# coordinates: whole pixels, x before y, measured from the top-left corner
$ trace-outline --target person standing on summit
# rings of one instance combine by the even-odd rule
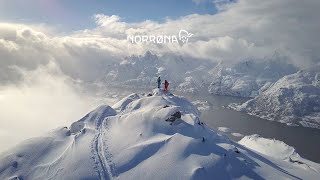
[[[165,85],[164,90],[167,94],[168,91],[168,88],[169,84],[167,80],[165,80],[164,87]]]
[[[161,82],[161,80],[159,76],[157,80],[158,86],[158,88],[160,88]]]

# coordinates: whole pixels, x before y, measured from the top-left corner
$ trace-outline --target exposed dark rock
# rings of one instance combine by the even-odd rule
[[[174,122],[174,121],[181,118],[181,113],[182,112],[178,111],[176,112],[170,116],[171,117],[165,120],[166,121]]]
[[[176,112],[172,115],[170,116],[177,118],[181,118],[181,113],[182,112],[178,111]]]
[[[289,161],[293,163],[304,164],[306,164],[298,160],[292,160],[290,156],[289,158]]]

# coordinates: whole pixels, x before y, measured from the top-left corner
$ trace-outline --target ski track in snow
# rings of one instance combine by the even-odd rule
[[[109,180],[114,179],[111,177],[113,177],[110,165],[109,166],[109,162],[111,162],[111,160],[110,158],[105,156],[105,150],[108,149],[104,147],[104,145],[102,137],[103,128],[102,127],[103,124],[108,121],[109,118],[103,118],[103,113],[96,118],[96,130],[98,131],[96,137],[94,138],[93,145],[94,143],[93,150],[94,158],[98,164],[97,165],[97,169],[99,177],[99,179],[105,180]],[[112,154],[108,153],[106,154],[110,155]]]
[[[0,157],[0,179],[100,179],[104,180],[117,179],[245,179],[319,179],[320,165],[301,157],[296,153],[294,148],[281,141],[261,137],[257,135],[246,136],[241,141],[240,145],[223,135],[218,134],[204,125],[198,126],[199,119],[197,110],[190,102],[183,98],[176,96],[166,96],[157,89],[153,91],[153,97],[141,97],[133,102],[132,94],[113,106],[102,105],[71,125],[69,129],[65,128],[60,128],[43,137],[28,140]],[[184,114],[174,126],[169,126],[166,122],[162,121],[177,110]],[[136,135],[141,132],[149,131],[142,138]],[[200,137],[206,137],[204,142],[196,141]],[[123,109],[117,113],[116,109]],[[226,130],[226,126],[219,129]]]

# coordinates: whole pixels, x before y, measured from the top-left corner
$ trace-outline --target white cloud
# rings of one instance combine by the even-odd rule
[[[190,15],[174,20],[169,19],[163,23],[148,21],[137,23],[129,23],[123,22],[118,16],[106,16],[101,14],[96,16],[98,27],[79,34],[83,36],[108,37],[114,39],[113,44],[122,45],[126,52],[140,53],[148,49],[158,53],[172,52],[194,57],[228,61],[237,61],[247,57],[255,57],[259,58],[272,55],[276,51],[288,57],[295,64],[301,66],[309,66],[320,59],[318,50],[320,46],[318,33],[320,29],[320,25],[316,17],[320,15],[317,10],[320,6],[320,2],[316,0],[298,1],[300,0],[285,0],[281,1],[273,0],[261,2],[256,0],[242,0],[238,1],[212,1],[221,8],[221,12],[215,15]],[[181,29],[185,29],[195,34],[189,41],[190,43],[184,46],[170,45],[160,45],[146,44],[134,45],[126,43],[125,39],[127,35],[140,34],[146,35],[175,34]]]
[[[17,69],[21,74],[23,79],[23,84],[0,87],[0,107],[1,111],[0,116],[0,152],[11,147],[16,143],[20,141],[33,136],[37,136],[60,126],[68,126],[72,122],[79,119],[83,116],[90,110],[96,107],[99,103],[98,99],[82,94],[76,86],[73,86],[74,82],[68,77],[62,74],[59,68],[54,63],[50,62],[47,66],[41,66],[33,71],[28,71]]]
[[[208,2],[208,0],[193,0],[191,1],[198,5],[202,3]]]
[[[14,65],[28,69],[34,69],[39,65],[46,64],[50,61],[55,61],[60,67],[64,73],[76,79],[91,81],[103,74],[105,69],[111,62],[132,54],[141,54],[148,50],[159,53],[172,53],[199,58],[227,61],[238,61],[247,57],[255,57],[259,58],[270,55],[276,51],[286,56],[294,63],[301,66],[308,66],[319,60],[320,37],[318,34],[320,27],[318,22],[320,2],[316,0],[301,1],[297,0],[271,0],[261,2],[257,0],[240,0],[233,3],[224,3],[230,1],[212,1],[217,4],[223,4],[223,10],[215,15],[190,15],[173,20],[168,18],[165,22],[146,21],[135,23],[127,23],[118,16],[114,15],[110,16],[100,14],[93,16],[98,26],[92,29],[82,30],[66,35],[55,34],[41,26],[32,26],[8,24],[0,24],[0,40],[1,70],[0,83],[8,82],[19,79],[10,66]],[[182,46],[175,44],[158,45],[154,44],[131,44],[126,39],[127,35],[141,34],[146,35],[177,35],[180,29],[185,29],[194,34],[187,44]]]

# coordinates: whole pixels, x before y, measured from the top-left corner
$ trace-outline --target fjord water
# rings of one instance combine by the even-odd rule
[[[236,103],[245,102],[248,98],[242,98],[221,96],[211,95],[213,94],[200,93],[203,95],[196,95],[182,94],[189,98],[193,101],[198,100],[203,101],[207,101],[210,106],[209,110],[203,111],[201,114],[201,119],[210,127],[218,131],[218,127],[227,127],[231,129],[231,133],[223,133],[232,139],[236,141],[240,140],[242,137],[236,137],[230,134],[233,133],[240,133],[244,135],[258,134],[262,136],[262,137],[280,140],[291,146],[293,146],[299,154],[303,157],[315,162],[320,163],[320,142],[319,144],[320,136],[320,130],[318,129],[302,127],[303,126],[289,126],[285,124],[277,122],[265,120],[254,116],[251,116],[245,113],[232,110],[225,108],[224,107],[231,103]]]
[[[194,94],[188,93],[174,92],[172,93],[186,97],[190,101],[194,101],[199,100],[208,102],[211,107],[207,110],[201,112],[201,118],[208,126],[221,134],[227,135],[231,139],[238,142],[242,137],[233,136],[232,133],[239,133],[245,136],[247,135],[258,134],[263,137],[280,140],[291,146],[293,146],[300,155],[305,158],[315,162],[320,163],[320,129],[308,128],[300,126],[289,126],[285,124],[273,121],[263,119],[240,112],[225,108],[225,107],[231,103],[242,103],[248,100],[250,98],[244,98],[225,96],[217,96],[204,91]],[[119,89],[111,90],[116,94],[122,96],[132,93],[132,90]],[[218,131],[218,127],[226,127],[231,129],[230,133],[223,133]],[[150,91],[149,89],[141,88],[133,90],[136,93],[145,93]]]

